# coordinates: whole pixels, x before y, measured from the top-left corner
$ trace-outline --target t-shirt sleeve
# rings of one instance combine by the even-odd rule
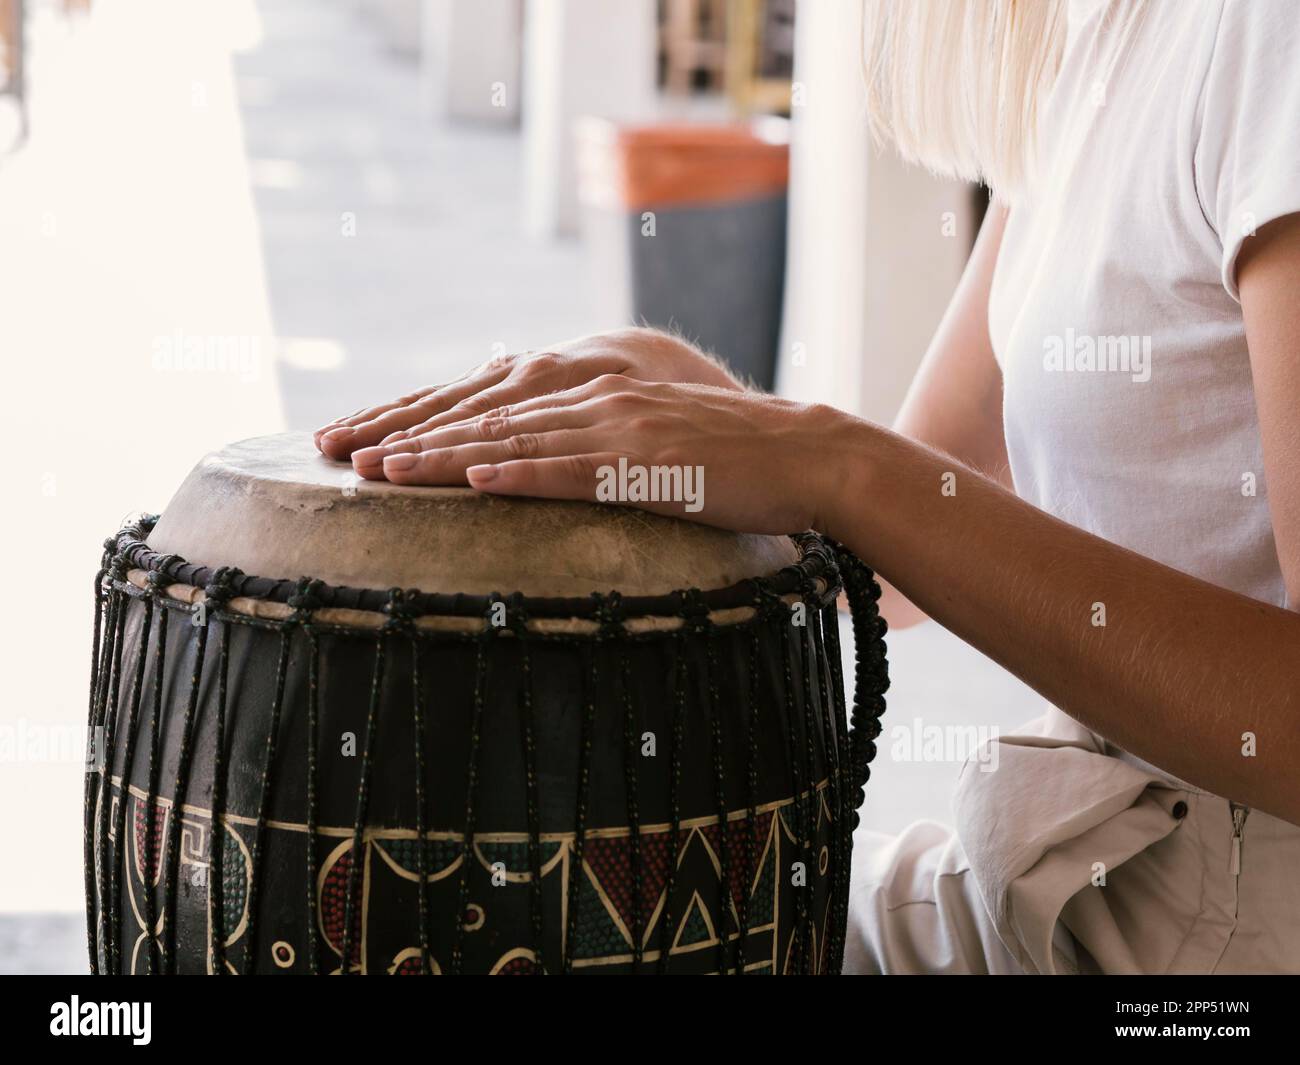
[[[1203,88],[1195,153],[1196,183],[1203,210],[1222,246],[1222,282],[1230,295],[1237,300],[1236,260],[1245,242],[1268,222],[1300,210],[1300,3],[1295,0],[1224,0],[1219,28]]]

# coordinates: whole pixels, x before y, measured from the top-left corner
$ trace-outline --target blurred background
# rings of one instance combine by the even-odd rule
[[[983,211],[983,192],[912,169],[870,145],[863,120],[858,0],[0,0],[0,354],[6,386],[11,509],[0,536],[6,563],[0,642],[0,973],[85,970],[80,817],[92,579],[102,543],[130,513],[159,510],[202,453],[245,436],[312,427],[343,412],[454,376],[489,357],[635,321],[673,328],[710,348],[760,385],[890,423],[962,268]],[[976,740],[1035,715],[1038,698],[983,657],[928,621],[891,635],[891,703],[863,822],[890,831],[922,816],[945,820],[955,770]]]

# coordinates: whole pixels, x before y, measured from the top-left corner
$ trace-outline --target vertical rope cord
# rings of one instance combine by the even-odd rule
[[[757,802],[757,769],[758,751],[757,736],[760,696],[758,665],[760,654],[760,626],[765,615],[761,601],[755,601],[755,616],[750,632],[750,652],[748,665],[750,714],[747,729],[747,759],[746,784],[747,816],[745,838],[745,851],[746,869],[741,901],[740,917],[741,935],[737,953],[738,974],[744,975],[746,946],[749,933],[749,900],[756,873],[757,856],[755,835],[758,825]]]
[[[670,791],[670,833],[668,851],[668,866],[665,885],[663,915],[661,919],[659,953],[657,964],[657,974],[667,975],[674,919],[673,897],[676,883],[680,827],[680,798],[681,754],[683,745],[686,710],[685,686],[686,682],[685,627],[677,632],[674,642],[676,658],[674,711],[671,746]]]
[[[224,912],[224,852],[225,840],[224,817],[225,774],[224,751],[228,687],[230,640],[232,623],[230,615],[221,616],[221,638],[218,657],[217,704],[214,724],[212,790],[212,812],[210,826],[208,883],[208,955],[212,973],[226,976]],[[205,590],[209,623],[218,618],[235,591],[235,585],[241,571],[231,567],[218,567]]]
[[[167,973],[176,974],[178,962],[175,951],[176,923],[178,919],[177,888],[180,860],[180,850],[177,840],[178,825],[181,819],[188,786],[193,726],[198,704],[208,635],[208,621],[204,604],[203,623],[199,628],[187,704],[182,723],[181,738],[173,790],[173,815],[168,822],[163,851],[166,866],[163,897],[164,927],[164,955]]]
[[[462,863],[458,889],[458,896],[450,970],[452,975],[460,975],[463,962],[463,944],[465,932],[465,917],[469,895],[469,873],[473,852],[481,731],[484,708],[486,677],[486,655],[487,643],[492,637],[492,629],[486,626],[477,640],[474,699],[471,726],[466,798],[465,825],[462,846]]]
[[[620,667],[620,679],[624,716],[624,768],[629,837],[629,853],[632,881],[633,905],[633,973],[638,975],[643,962],[645,930],[639,800],[637,788],[637,761],[640,749],[637,732],[626,633],[625,629],[619,643]]]
[[[541,975],[544,971],[544,904],[542,886],[540,796],[537,766],[536,734],[530,637],[527,626],[527,618],[521,603],[522,597],[517,595],[512,598],[509,615],[512,629],[519,641],[521,664],[521,684],[519,694],[519,707],[525,771],[526,813],[528,829],[528,841],[530,926],[533,940],[534,974]]]
[[[89,969],[92,975],[99,974],[99,958],[96,901],[94,878],[94,810],[93,806],[94,782],[90,767],[86,766],[86,776],[83,789],[83,816],[84,820],[83,863]],[[96,713],[95,708],[101,673],[99,665],[101,634],[107,608],[104,595],[103,582],[106,574],[110,540],[105,543],[104,556],[94,582],[94,612],[87,724],[87,744],[93,743]]]
[[[836,886],[836,898],[839,903],[840,922],[845,921],[849,911],[849,871],[853,858],[853,805],[850,797],[849,736],[849,719],[845,701],[844,682],[844,664],[841,659],[839,606],[833,601],[828,608],[831,613],[831,624],[827,625],[825,643],[831,667],[831,683],[835,706],[836,777],[839,781],[842,816],[839,830],[841,865]],[[838,932],[835,959],[835,971],[839,972],[844,966],[844,948],[845,928],[837,923]]]
[[[788,616],[780,619],[780,637],[788,756],[791,773],[793,801],[791,807],[797,835],[796,850],[802,860],[807,837],[805,800],[797,750],[797,740],[794,727],[794,708],[793,685],[791,674],[789,630],[792,621]],[[802,936],[807,920],[806,886],[797,891],[795,898],[796,912],[792,936],[802,959]],[[779,818],[779,810],[773,815]],[[778,868],[778,878],[782,874]]]
[[[121,676],[127,601],[126,594],[114,591],[116,600],[115,615],[111,631],[110,675],[105,678],[107,691],[102,712],[98,722],[99,746],[102,750],[102,767],[97,774],[99,778],[98,805],[100,812],[99,824],[106,823],[106,809],[111,805],[112,795],[111,775],[112,725],[116,718],[121,684]],[[103,901],[110,892],[107,885],[108,839],[101,832],[98,847],[96,893],[99,903],[99,913],[96,923],[100,949],[97,953],[104,954],[104,968],[109,966],[114,932]]]
[[[870,568],[836,542],[826,540],[834,553],[850,608],[855,646],[855,667],[852,712],[848,720],[845,764],[846,802],[851,814],[845,827],[847,853],[851,850],[852,832],[859,823],[858,809],[864,798],[864,789],[870,775],[870,764],[876,753],[875,740],[881,733],[881,719],[886,707],[884,695],[890,686],[885,641],[887,626],[879,614],[878,603],[881,591]],[[843,691],[842,669],[840,665],[838,632],[836,630],[833,663],[839,691]],[[847,914],[848,877],[846,873],[842,896]]]
[[[803,597],[805,628],[798,634],[799,660],[804,686],[803,715],[803,748],[805,756],[809,811],[805,849],[807,865],[807,880],[805,891],[810,897],[806,908],[807,930],[801,946],[801,966],[805,975],[811,974],[816,963],[812,953],[814,948],[816,915],[812,903],[813,887],[819,861],[816,851],[817,827],[820,817],[822,799],[815,767],[812,669],[813,659],[810,653],[808,627],[810,614],[816,614],[812,588],[805,588]]]
[[[808,668],[816,672],[820,711],[817,721],[823,760],[825,768],[831,820],[826,847],[828,853],[826,919],[824,923],[820,957],[814,959],[818,972],[824,973],[833,966],[834,952],[828,940],[838,935],[838,909],[837,880],[840,858],[840,828],[843,818],[838,777],[838,756],[834,745],[826,678],[827,663],[824,659],[824,636],[822,626],[822,608],[817,608],[811,616],[811,645],[807,654]],[[820,851],[816,856],[820,873]]]
[[[112,838],[116,840],[108,885],[109,895],[109,924],[111,929],[108,946],[110,957],[107,968],[110,973],[121,973],[121,882],[124,864],[129,863],[130,855],[125,833],[126,812],[129,800],[129,787],[137,736],[139,731],[139,712],[146,670],[147,651],[152,628],[154,606],[151,599],[144,598],[144,616],[139,639],[127,720],[125,724],[126,741],[123,760],[121,795],[114,819]],[[102,812],[102,833],[106,839],[110,836],[107,829],[108,809]]]
[[[591,776],[591,757],[598,679],[598,659],[603,637],[598,634],[594,647],[588,648],[590,658],[583,718],[580,733],[578,790],[575,817],[574,860],[569,870],[567,926],[563,954],[563,971],[566,976],[572,974],[577,924],[582,897],[583,873]]]
[[[429,936],[427,891],[428,877],[426,848],[427,819],[425,785],[426,766],[424,752],[424,738],[425,718],[420,666],[420,642],[411,626],[407,630],[411,657],[412,709],[414,738],[413,755],[415,768],[416,848],[418,887],[417,931],[420,954],[420,973],[429,976]]]
[[[835,553],[842,574],[851,612],[855,646],[855,678],[849,742],[851,782],[856,791],[851,800],[854,809],[853,828],[858,824],[857,810],[864,798],[863,790],[870,776],[870,764],[876,753],[875,740],[881,733],[880,718],[885,710],[884,695],[890,685],[884,638],[888,626],[879,614],[878,603],[881,592],[872,570],[839,544],[829,541]]]
[[[304,626],[309,649],[306,753],[307,763],[306,823],[307,827],[306,858],[307,943],[308,967],[312,975],[320,975],[319,949],[317,927],[317,893],[316,882],[318,874],[317,845],[319,796],[318,791],[318,757],[317,744],[319,705],[319,639],[314,627],[308,624]]]
[[[341,971],[343,975],[350,974],[353,922],[358,913],[358,894],[360,887],[368,809],[370,783],[378,732],[378,721],[386,663],[386,647],[387,629],[377,634],[364,746],[357,797],[356,815],[353,832],[351,856],[346,885]],[[359,969],[364,973],[366,968],[366,960],[362,943]]]
[[[145,851],[142,862],[144,886],[145,935],[148,941],[146,956],[148,974],[154,975],[157,950],[154,875],[157,859],[154,846],[155,810],[161,743],[161,719],[165,684],[167,639],[170,618],[164,600],[168,580],[164,568],[149,574],[150,594],[154,597],[157,608],[157,636],[146,794],[144,806],[145,816]]]
[[[226,941],[224,899],[225,801],[225,727],[227,708],[230,641],[233,622],[227,617],[222,620],[221,642],[219,652],[217,711],[214,728],[213,769],[213,784],[209,884],[209,950],[214,975],[226,975]]]
[[[306,904],[306,945],[308,970],[313,976],[320,973],[317,915],[316,881],[318,866],[317,854],[318,788],[318,758],[319,674],[320,654],[318,634],[314,626],[314,612],[322,605],[319,593],[324,584],[320,581],[304,577],[299,580],[294,593],[286,603],[294,610],[289,622],[303,631],[307,643],[308,665],[305,731],[306,779],[306,839],[305,844],[306,866],[305,900]]]
[[[726,975],[728,970],[727,916],[731,908],[731,884],[727,812],[723,756],[723,735],[719,692],[717,682],[716,640],[720,638],[714,626],[709,622],[703,636],[706,641],[706,681],[709,693],[711,725],[712,765],[714,773],[714,794],[719,820],[719,857],[720,861],[718,955],[720,974]]]
[[[245,972],[250,975],[256,972],[258,920],[261,880],[261,864],[264,848],[264,838],[274,785],[274,768],[293,625],[285,624],[280,627],[280,646],[277,664],[275,688],[268,726],[267,741],[261,775],[261,786],[251,851],[250,877],[247,893],[248,919],[245,944]]]
[[[835,602],[833,598],[826,610],[817,611],[814,643],[827,658],[818,672],[818,681],[822,703],[822,743],[827,761],[827,775],[835,817],[831,830],[831,896],[828,903],[831,915],[832,940],[826,946],[827,969],[836,975],[841,969],[840,953],[844,947],[844,923],[848,915],[841,894],[841,884],[849,858],[851,844],[845,839],[844,826],[849,821],[848,798],[845,794],[839,720],[840,708],[840,693],[836,691],[831,658],[840,651],[827,636],[823,616],[828,609],[831,627],[836,624]],[[827,687],[827,669],[832,671],[831,684]]]

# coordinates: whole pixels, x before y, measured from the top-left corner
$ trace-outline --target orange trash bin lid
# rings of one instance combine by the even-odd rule
[[[678,205],[697,205],[763,198],[785,192],[789,178],[788,122],[779,118],[752,123],[674,124],[619,124],[606,119],[584,118],[575,123],[579,196],[584,203],[600,207],[632,211]]]

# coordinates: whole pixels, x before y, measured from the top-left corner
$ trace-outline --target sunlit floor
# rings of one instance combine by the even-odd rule
[[[416,67],[391,52],[349,5],[287,0],[101,0],[93,17],[70,26],[41,14],[33,32],[31,142],[0,164],[0,345],[11,395],[25,398],[8,409],[13,510],[0,535],[6,558],[7,609],[1,622],[6,724],[83,729],[91,582],[101,542],[130,511],[160,508],[199,455],[231,439],[312,425],[325,416],[458,372],[492,354],[612,325],[592,313],[580,243],[528,241],[519,228],[520,147],[517,131],[434,124],[419,112]],[[0,828],[6,853],[19,856],[0,881],[1,972],[83,970],[80,765],[66,760],[0,765]],[[891,831],[920,816],[944,820],[957,764],[894,758],[890,727],[1011,726],[1033,715],[1038,700],[1012,678],[932,624],[890,638],[894,682],[885,736],[864,811],[864,824]],[[242,359],[190,369],[175,357],[189,338],[233,341]]]

